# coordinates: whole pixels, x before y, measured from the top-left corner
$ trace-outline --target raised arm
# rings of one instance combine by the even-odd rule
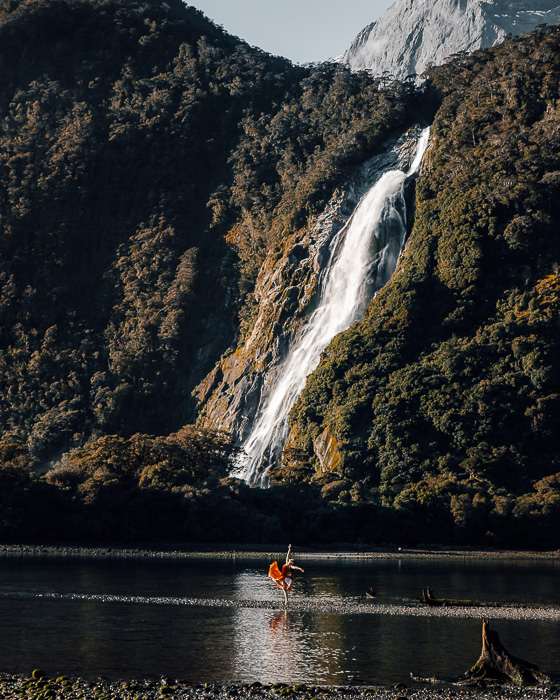
[[[291,545],[290,543],[286,557],[286,564],[288,564],[291,557]]]

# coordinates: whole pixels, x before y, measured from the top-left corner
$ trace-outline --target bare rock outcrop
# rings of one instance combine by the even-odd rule
[[[420,75],[428,66],[441,64],[451,55],[490,47],[504,40],[508,34],[515,36],[525,34],[540,24],[556,25],[560,20],[560,2],[556,0],[397,0],[380,19],[365,27],[355,39],[341,60],[355,70],[367,70],[379,76],[387,74],[398,79],[403,79],[412,74]]]

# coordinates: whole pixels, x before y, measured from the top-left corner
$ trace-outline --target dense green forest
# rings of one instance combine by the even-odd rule
[[[180,0],[6,0],[0,4],[0,422],[0,539],[229,541],[276,541],[374,543],[432,542],[542,546],[557,545],[560,503],[558,352],[560,292],[556,219],[560,211],[560,32],[539,28],[527,36],[430,70],[424,86],[376,79],[333,63],[299,68],[232,37]],[[387,138],[433,118],[432,145],[417,187],[415,224],[397,275],[370,306],[366,318],[333,342],[292,413],[292,445],[265,491],[227,477],[235,446],[228,435],[194,426],[197,410],[190,393],[225,351],[241,341],[252,324],[254,283],[262,262],[314,216],[367,158],[381,151]],[[337,474],[318,471],[312,444],[327,430],[341,456]]]

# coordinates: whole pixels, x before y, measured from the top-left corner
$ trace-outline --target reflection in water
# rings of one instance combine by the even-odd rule
[[[285,679],[291,680],[298,677],[304,677],[304,659],[299,651],[300,640],[294,625],[290,631],[290,614],[287,610],[273,615],[256,610],[240,610],[236,618],[236,628],[238,644],[236,644],[236,666],[240,674],[248,675],[253,679],[259,679],[265,676],[276,682]]]
[[[340,615],[285,610],[275,611],[260,609],[238,609],[235,613],[235,660],[236,676],[248,680],[295,683],[300,682],[339,683],[344,672],[340,667],[343,641],[341,619]],[[283,595],[268,577],[266,568],[241,571],[235,577],[234,596],[241,599],[274,600]],[[297,576],[290,595],[300,598],[338,599],[340,594],[338,583],[332,580],[315,577]]]
[[[269,559],[242,561],[137,562],[0,559],[0,671],[27,673],[40,666],[49,674],[82,675],[89,677],[130,678],[168,676],[199,683],[243,681],[332,684],[355,682],[370,684],[410,683],[410,675],[454,677],[473,665],[480,651],[480,620],[320,612],[314,601],[365,602],[365,591],[374,584],[378,596],[369,604],[414,603],[416,594],[427,584],[448,597],[467,598],[475,591],[478,599],[560,603],[559,566],[554,562],[482,562],[464,557],[456,560],[416,561],[303,562],[306,574],[295,581],[291,600],[309,604],[311,609],[272,610],[265,601],[280,601],[284,596],[267,577]],[[495,626],[503,643],[512,654],[537,664],[545,672],[560,674],[560,627],[555,621],[501,620]],[[150,604],[150,596],[185,596],[256,601],[256,608],[207,608]],[[41,597],[55,592],[90,595],[145,596],[146,604],[89,600],[57,600]],[[29,600],[16,596],[30,593]]]
[[[235,574],[233,585],[233,597],[240,600],[257,600],[261,601],[277,599],[277,594],[279,594],[278,600],[283,599],[282,593],[268,577],[267,571],[264,566],[262,569],[250,568]]]
[[[234,627],[236,640],[234,646],[236,677],[246,680],[294,683],[314,682],[319,683],[344,683],[346,675],[343,666],[345,637],[343,615],[285,610],[276,611],[263,609],[237,609],[235,613]],[[248,569],[235,576],[235,596],[242,599],[273,600],[282,594],[267,577],[266,570]],[[339,599],[338,583],[315,576],[301,576],[295,580],[291,595],[300,598]]]
[[[323,632],[317,623],[321,615],[316,613],[304,613],[287,610],[274,612],[261,610],[243,609],[236,612],[235,628],[236,632],[235,659],[236,675],[247,680],[294,683],[302,682],[333,683],[340,683],[340,663],[341,653],[340,640],[335,632]]]

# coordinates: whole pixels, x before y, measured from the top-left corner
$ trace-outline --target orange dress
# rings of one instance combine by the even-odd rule
[[[281,571],[276,561],[270,565],[269,570],[269,576],[274,582],[278,588],[283,589],[283,582],[287,582],[287,590],[289,590],[292,584],[292,578],[290,575],[290,567],[284,563]]]

